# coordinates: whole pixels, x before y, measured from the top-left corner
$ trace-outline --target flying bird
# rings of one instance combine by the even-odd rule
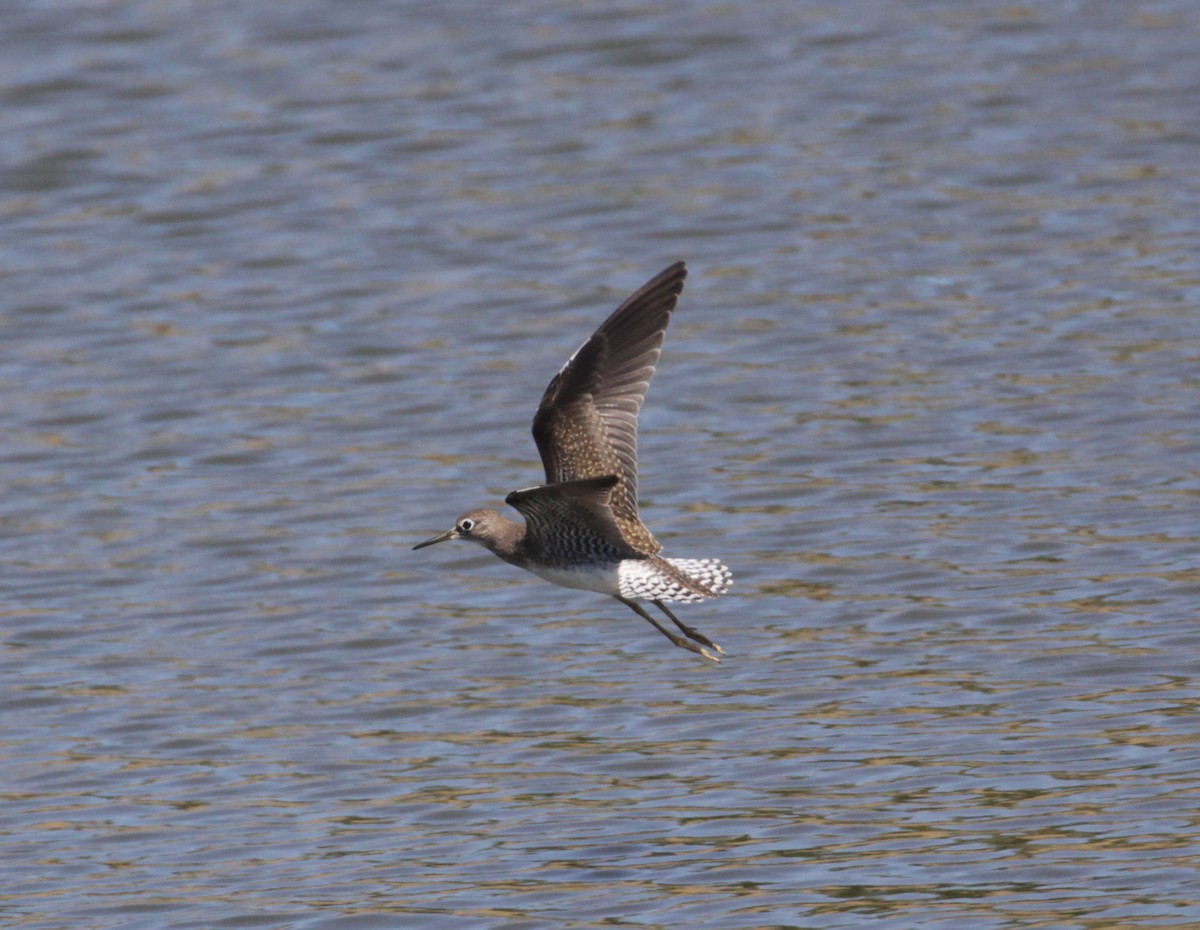
[[[723,595],[733,579],[730,571],[720,560],[667,558],[638,515],[637,418],[658,361],[669,321],[685,284],[686,265],[679,261],[658,274],[620,305],[570,358],[545,389],[533,421],[533,435],[545,469],[546,484],[510,492],[504,500],[524,517],[524,523],[512,521],[492,509],[471,510],[461,515],[450,530],[418,544],[414,550],[453,539],[480,544],[500,558],[557,585],[609,594],[649,622],[674,644],[717,662],[725,651],[703,633],[679,620],[665,602],[698,602]],[[637,602],[647,601],[663,613],[683,635],[668,629]]]

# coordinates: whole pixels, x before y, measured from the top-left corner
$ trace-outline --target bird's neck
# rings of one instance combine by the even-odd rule
[[[498,526],[492,536],[487,541],[486,545],[488,549],[501,559],[515,565],[522,566],[527,559],[527,555],[525,550],[526,528],[525,524],[512,521],[500,516]]]

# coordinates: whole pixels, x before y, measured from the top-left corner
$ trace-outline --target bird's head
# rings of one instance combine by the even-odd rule
[[[493,550],[495,542],[503,536],[505,527],[511,523],[494,510],[480,509],[466,512],[458,518],[453,529],[431,538],[414,546],[414,550],[450,540],[468,540]]]

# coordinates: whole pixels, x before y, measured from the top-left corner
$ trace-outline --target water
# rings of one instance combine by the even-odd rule
[[[1197,820],[1200,525],[1198,195],[1194,10],[1184,2],[1050,4],[539,4],[26,2],[0,12],[3,154],[0,182],[3,726],[0,730],[0,922],[15,928],[488,928],[1127,928],[1200,923]],[[643,516],[673,557],[720,557],[735,569],[734,595],[684,615],[731,652],[719,668],[672,646],[618,603],[545,585],[467,546],[409,547],[540,476],[528,423],[544,383],[626,293],[678,257],[693,270],[642,420]]]

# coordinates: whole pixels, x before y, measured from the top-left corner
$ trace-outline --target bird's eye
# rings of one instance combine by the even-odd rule
[[[459,530],[462,532],[470,532],[474,525],[474,521],[470,519],[465,519],[459,522]]]

